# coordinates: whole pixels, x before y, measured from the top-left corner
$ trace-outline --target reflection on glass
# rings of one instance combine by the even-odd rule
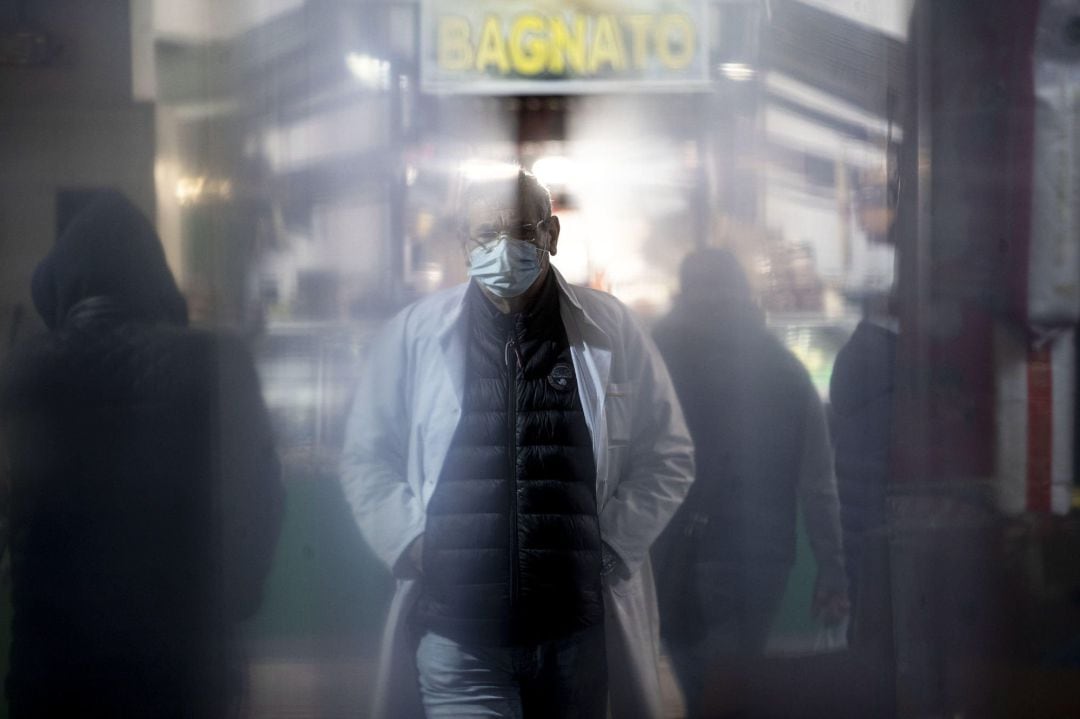
[[[46,331],[30,300],[33,270],[100,192],[118,190],[151,220],[195,328],[239,336],[254,357],[287,487],[287,510],[264,601],[241,638],[248,669],[248,715],[362,715],[380,699],[377,658],[394,580],[361,534],[339,481],[341,454],[357,386],[369,377],[374,338],[404,308],[470,281],[461,207],[468,187],[530,171],[548,188],[560,229],[553,265],[569,283],[615,296],[650,336],[688,304],[679,265],[704,248],[729,252],[744,272],[753,313],[815,391],[834,451],[818,459],[834,477],[852,613],[843,631],[814,618],[820,544],[798,510],[791,529],[794,550],[761,653],[741,664],[701,661],[717,690],[689,703],[752,716],[1072,716],[1080,709],[1067,687],[1076,661],[1075,510],[1077,506],[1076,325],[1080,320],[1077,141],[1080,16],[1073,0],[671,0],[665,1],[293,0],[61,2],[13,0],[0,13],[0,362]],[[692,400],[714,398],[744,343],[687,370]],[[661,647],[658,676],[668,717],[689,710],[667,647]],[[715,331],[727,318],[731,300],[715,298],[684,333]],[[698,441],[707,456],[759,416],[749,408],[715,440]],[[766,427],[772,450],[739,462],[779,462],[782,431]],[[530,243],[551,229],[538,223],[506,234]],[[770,516],[745,508],[733,520],[760,525]]]

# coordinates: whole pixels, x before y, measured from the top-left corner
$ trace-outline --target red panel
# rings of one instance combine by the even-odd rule
[[[1051,497],[1053,442],[1053,385],[1051,355],[1049,348],[1029,352],[1027,377],[1028,381],[1027,491],[1027,507],[1030,512],[1051,512]]]

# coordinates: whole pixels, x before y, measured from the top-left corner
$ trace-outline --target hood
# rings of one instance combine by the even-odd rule
[[[669,318],[672,323],[700,329],[703,333],[724,335],[732,332],[745,333],[763,333],[767,331],[764,312],[755,304],[737,297],[706,296],[682,294],[676,297]]]
[[[101,194],[80,211],[64,230],[50,253],[36,268],[32,282],[32,294],[35,307],[48,327],[54,329],[62,325],[73,307],[91,298],[103,298],[120,307],[126,316],[142,321],[187,325],[187,306],[167,265],[160,240],[152,224],[131,202],[118,192],[110,191]]]

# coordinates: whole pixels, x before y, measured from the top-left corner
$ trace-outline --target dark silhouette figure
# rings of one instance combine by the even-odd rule
[[[868,312],[837,356],[830,382],[833,439],[847,569],[850,581],[853,612],[857,602],[867,534],[885,524],[886,490],[890,472],[898,331],[886,315],[874,315]]]
[[[681,295],[671,313],[656,325],[655,340],[667,363],[695,443],[697,476],[685,501],[654,547],[662,632],[687,699],[688,717],[710,716],[703,692],[715,667],[734,658],[756,657],[763,652],[795,558],[797,510],[800,506],[819,571],[811,611],[828,624],[842,621],[847,605],[836,488],[824,411],[805,367],[769,331],[736,258],[727,251],[709,247],[690,254],[681,265]]]
[[[33,302],[50,331],[18,348],[5,369],[0,397],[10,464],[14,617],[8,695],[13,717],[197,717],[225,715],[236,696],[240,668],[229,658],[234,624],[256,611],[278,533],[283,503],[280,469],[252,361],[239,342],[187,328],[187,307],[166,265],[161,243],[149,221],[119,193],[104,193],[74,218],[33,276]]]

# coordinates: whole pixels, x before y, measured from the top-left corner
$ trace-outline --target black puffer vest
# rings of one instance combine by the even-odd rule
[[[458,641],[505,645],[527,644],[563,637],[602,621],[603,611],[600,580],[600,540],[595,493],[595,466],[590,435],[579,398],[568,341],[559,312],[559,296],[556,284],[550,277],[532,312],[506,316],[497,311],[474,284],[468,289],[469,349],[463,413],[429,508],[424,543],[424,591],[417,611],[420,626]]]

